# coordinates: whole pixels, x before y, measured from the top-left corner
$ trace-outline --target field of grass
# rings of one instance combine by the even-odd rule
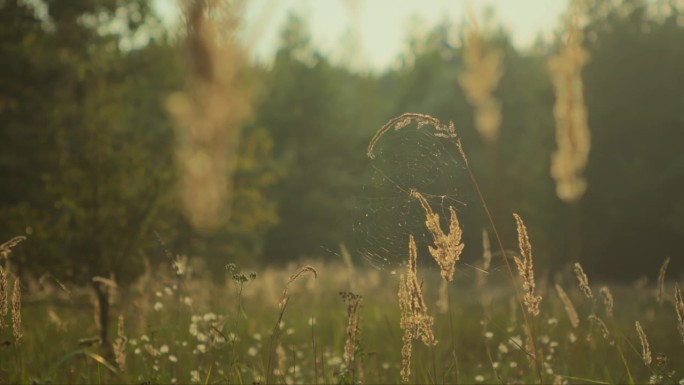
[[[134,287],[111,291],[113,306],[110,336],[117,348],[87,341],[98,334],[88,290],[60,287],[49,280],[22,283],[32,289],[23,298],[21,313],[22,337],[15,343],[9,313],[6,319],[10,325],[2,329],[0,355],[0,382],[5,383],[336,383],[401,383],[402,334],[397,293],[399,282],[397,274],[338,262],[308,261],[277,269],[256,270],[256,276],[229,265],[226,272],[230,278],[225,286],[215,285],[202,278],[202,267],[189,264],[179,276],[170,263],[165,269],[147,272]],[[610,286],[615,303],[611,317],[597,285],[590,282],[593,300],[584,296],[572,271],[553,279],[564,289],[575,308],[579,324],[574,328],[550,278],[538,278],[537,291],[542,297],[539,316],[530,317],[540,364],[540,375],[528,354],[522,313],[505,274],[486,274],[463,266],[448,289],[448,299],[439,295],[442,279],[436,269],[418,265],[418,275],[424,293],[427,312],[434,317],[435,345],[427,346],[417,339],[413,341],[409,383],[530,383],[542,380],[546,383],[679,383],[684,379],[683,341],[677,330],[674,284],[665,283],[662,303],[657,302],[657,288],[643,283],[630,286]],[[644,359],[644,348],[634,323],[639,320],[650,345],[650,362]],[[359,307],[353,307],[354,298],[341,299],[340,292],[352,292],[361,296]],[[290,279],[300,265],[310,266],[295,279]],[[359,318],[350,323],[349,310]],[[120,315],[121,330],[115,319]]]

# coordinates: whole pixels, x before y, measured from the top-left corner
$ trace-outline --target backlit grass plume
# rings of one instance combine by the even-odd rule
[[[556,291],[564,306],[567,315],[573,328],[578,328],[580,321],[576,310],[570,299],[566,293],[559,284],[555,284]]]
[[[442,277],[447,281],[452,281],[455,270],[455,265],[464,249],[464,245],[461,241],[462,233],[455,209],[449,205],[450,217],[449,231],[446,234],[441,228],[439,215],[434,212],[424,196],[416,190],[411,190],[410,195],[413,198],[418,200],[425,211],[426,219],[425,223],[432,236],[435,247],[428,246],[429,251],[440,267]]]
[[[612,317],[613,316],[613,312],[614,300],[612,294],[610,290],[607,286],[604,286],[600,288],[600,293],[603,299],[604,304],[605,312],[608,317]]]
[[[5,317],[6,318],[8,311],[8,301],[9,297],[8,288],[8,275],[7,271],[0,266],[0,329],[4,328],[6,325]]]
[[[16,236],[0,245],[0,259],[6,259],[8,258],[10,254],[12,249],[20,243],[27,239],[26,238],[25,236]]]
[[[665,277],[668,265],[670,261],[670,257],[667,257],[664,261],[660,268],[657,283],[657,299],[658,303],[662,305],[664,301],[665,297]]]
[[[574,271],[578,280],[579,286],[580,289],[587,298],[593,299],[593,294],[589,285],[588,278],[583,269],[580,263],[574,263]]]
[[[21,290],[20,281],[17,277],[14,282],[13,294],[12,299],[12,318],[13,334],[15,341],[16,345],[23,336],[22,328],[21,305]]]
[[[502,56],[501,52],[487,46],[475,17],[471,17],[471,28],[465,32],[463,55],[465,67],[458,80],[469,102],[475,108],[475,127],[485,141],[492,142],[498,138],[501,121],[501,107],[499,101],[492,95],[498,85],[503,73]]]
[[[346,367],[353,371],[355,367],[355,362],[357,343],[357,336],[359,329],[359,312],[363,298],[362,296],[349,292],[341,292],[340,295],[347,306],[347,314],[348,318],[346,334],[347,338],[344,349],[344,356]]]
[[[635,324],[637,332],[639,336],[642,347],[642,358],[646,366],[650,366],[652,362],[652,356],[648,339],[639,321],[636,321]]]
[[[568,25],[568,30],[565,44],[561,47],[560,52],[549,60],[548,65],[556,97],[554,109],[554,116],[556,124],[556,133],[557,149],[551,160],[551,174],[556,182],[557,196],[566,203],[576,202],[582,197],[586,189],[586,182],[582,174],[587,164],[591,145],[590,132],[587,120],[587,111],[584,99],[583,84],[581,76],[582,69],[589,59],[589,55],[582,46],[582,33],[574,17]]]
[[[220,214],[228,208],[232,193],[232,177],[236,161],[236,150],[241,123],[250,111],[246,90],[241,79],[245,61],[243,50],[236,40],[236,36],[239,23],[236,2],[195,0],[187,0],[185,9],[187,36],[187,53],[190,71],[190,77],[185,90],[172,94],[167,101],[167,108],[177,123],[177,155],[181,178],[181,197],[187,217],[194,226],[201,229],[212,228],[216,223]]]
[[[539,307],[542,297],[535,295],[535,283],[532,253],[532,247],[528,235],[526,227],[522,219],[518,214],[514,213],[513,215],[516,221],[517,227],[519,248],[523,259],[514,256],[514,258],[520,277],[523,283],[524,295],[523,299],[529,313],[535,316],[539,314]]]
[[[684,341],[684,301],[682,297],[681,291],[678,285],[675,285],[675,309],[677,314],[678,322],[678,330],[683,341]]]
[[[400,326],[404,333],[402,338],[403,344],[401,352],[402,354],[402,368],[400,373],[404,382],[409,380],[410,372],[412,343],[413,339],[419,339],[428,346],[437,344],[436,343],[433,331],[434,319],[427,314],[427,307],[424,300],[421,286],[418,281],[417,276],[417,249],[413,235],[409,235],[409,259],[406,274],[400,275],[400,283],[398,295],[399,299],[401,317],[400,322]]]

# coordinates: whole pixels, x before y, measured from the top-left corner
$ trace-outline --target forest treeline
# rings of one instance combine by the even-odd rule
[[[167,30],[145,0],[33,1],[5,0],[0,3],[0,226],[2,240],[25,234],[28,238],[11,256],[18,274],[49,274],[64,282],[87,284],[94,276],[113,277],[122,284],[134,280],[145,268],[178,253],[204,260],[219,279],[227,263],[253,264],[288,261],[301,256],[335,258],[342,242],[354,253],[354,214],[365,187],[372,183],[366,148],[374,132],[390,119],[405,112],[425,113],[455,124],[506,242],[515,246],[512,211],[522,214],[528,226],[537,264],[546,271],[559,270],[577,259],[596,276],[633,280],[644,273],[654,277],[661,262],[671,256],[670,273],[683,271],[684,199],[684,10],[666,1],[656,2],[623,0],[621,4],[587,10],[582,32],[589,60],[582,73],[591,137],[591,151],[585,174],[588,188],[580,201],[568,205],[557,198],[550,170],[551,155],[555,149],[554,94],[547,62],[558,50],[558,43],[540,43],[524,51],[513,46],[510,35],[501,28],[490,29],[486,42],[502,52],[502,76],[494,95],[501,104],[501,132],[495,144],[483,142],[473,125],[473,111],[457,79],[463,70],[463,24],[443,22],[424,35],[412,37],[398,65],[379,73],[366,73],[332,62],[312,45],[305,20],[292,16],[281,28],[281,40],[271,64],[251,64],[242,77],[251,93],[252,115],[243,123],[238,146],[230,213],[211,232],[194,229],[179,206],[175,123],[164,104],[169,94],[184,87],[188,68],[182,36]],[[464,186],[469,208],[463,211],[465,258],[479,258],[484,217],[477,198]]]

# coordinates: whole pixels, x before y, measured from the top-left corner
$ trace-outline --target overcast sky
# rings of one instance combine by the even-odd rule
[[[314,43],[320,50],[333,58],[348,54],[350,50],[350,43],[354,48],[354,62],[372,70],[380,70],[394,63],[411,32],[428,30],[439,22],[446,20],[457,22],[464,20],[468,2],[464,0],[252,0],[248,3],[247,24],[248,31],[256,33],[255,46],[251,48],[257,60],[268,60],[277,46],[279,31],[290,12],[303,16],[307,22]],[[516,44],[523,47],[531,44],[539,33],[550,33],[557,26],[559,17],[568,4],[568,0],[470,0],[477,15],[481,17],[483,8],[490,7],[494,9],[496,18],[511,34]],[[156,0],[164,12],[172,15],[174,0]],[[351,31],[357,31],[355,37]]]

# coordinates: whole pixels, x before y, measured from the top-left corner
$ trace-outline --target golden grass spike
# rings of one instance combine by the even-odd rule
[[[402,368],[400,372],[403,382],[409,382],[411,370],[410,371],[412,348],[412,341],[414,337],[412,333],[413,330],[412,325],[411,294],[408,288],[408,277],[402,274],[400,277],[399,290],[398,294],[400,309],[400,328],[403,330],[402,341],[403,342],[401,351],[402,359]]]
[[[592,314],[588,316],[588,319],[598,325],[604,338],[608,341],[611,341],[610,337],[610,333],[606,325],[603,320],[599,317],[593,314]]]
[[[340,295],[347,306],[348,323],[346,332],[347,338],[344,349],[344,356],[347,369],[354,371],[357,342],[357,335],[359,328],[359,311],[363,297],[359,295],[349,292],[341,292]]]
[[[642,357],[644,362],[646,366],[650,366],[652,361],[652,357],[649,343],[645,333],[643,330],[641,325],[639,321],[635,322],[636,329],[638,333],[642,347]]]
[[[122,372],[126,372],[126,349],[127,337],[125,336],[124,325],[124,319],[123,315],[119,315],[118,319],[117,332],[117,338],[112,344],[115,360],[119,368]]]
[[[0,265],[0,329],[5,328],[6,324],[5,318],[8,312],[9,292],[8,272]]]
[[[433,126],[437,132],[433,134],[438,137],[453,138],[457,137],[454,125],[452,121],[448,126],[441,123],[438,119],[426,114],[412,113],[405,113],[390,120],[376,132],[369,143],[367,150],[367,156],[371,159],[375,159],[374,148],[377,143],[384,134],[393,129],[397,131],[407,126],[412,122],[415,121],[419,129],[424,126]]]
[[[0,259],[7,259],[9,256],[11,252],[12,248],[13,248],[23,241],[26,240],[26,236],[16,236],[0,245]]]
[[[564,306],[566,312],[573,328],[577,328],[580,322],[579,318],[574,306],[566,293],[559,284],[554,284],[559,297]]]
[[[684,301],[682,298],[681,290],[677,284],[675,284],[675,309],[677,314],[678,320],[678,330],[683,341],[684,341]]]
[[[584,99],[581,72],[589,57],[588,53],[581,46],[582,34],[574,16],[569,23],[566,44],[562,46],[559,54],[551,58],[548,62],[552,82],[555,90],[556,100],[554,108],[554,116],[556,123],[556,133],[557,149],[552,156],[551,163],[551,174],[556,182],[557,196],[566,203],[576,202],[581,198],[586,189],[586,182],[582,174],[587,164],[591,145],[590,132],[587,121],[587,111]]]
[[[500,104],[493,94],[498,85],[503,73],[502,54],[499,50],[487,48],[479,28],[473,16],[472,28],[466,31],[463,54],[465,69],[457,78],[469,102],[475,109],[475,127],[485,141],[492,142],[497,139],[501,122],[501,109]]]
[[[317,270],[313,267],[309,265],[305,265],[299,269],[290,277],[287,283],[287,285],[295,281],[301,276],[306,273],[310,273],[313,274],[315,280],[317,277]]]
[[[612,294],[607,286],[604,286],[600,288],[600,293],[603,299],[604,306],[605,308],[605,312],[608,317],[612,317],[613,316],[613,312],[614,300]]]
[[[516,220],[519,246],[523,261],[516,256],[514,259],[523,283],[523,287],[525,294],[523,299],[529,313],[535,316],[539,314],[539,305],[542,299],[542,296],[536,296],[534,292],[535,288],[534,270],[533,266],[532,251],[532,247],[528,235],[526,227],[521,217],[516,213],[512,214]]]
[[[412,189],[409,196],[418,200],[426,213],[426,217],[425,224],[432,236],[435,247],[429,245],[428,248],[430,253],[439,265],[442,277],[447,281],[452,281],[455,270],[455,264],[458,261],[465,245],[461,243],[462,233],[455,209],[449,205],[450,217],[449,233],[445,233],[442,229],[440,223],[439,215],[434,213],[424,196],[416,190]]]
[[[16,345],[23,336],[22,329],[21,306],[21,294],[20,279],[16,278],[14,282],[13,294],[12,299],[12,318],[13,334],[15,341]]]
[[[664,261],[660,268],[657,282],[658,288],[657,295],[657,299],[658,303],[662,305],[664,301],[665,285],[665,277],[668,265],[670,261],[670,257],[667,257]]]
[[[402,368],[401,373],[403,381],[407,381],[410,374],[410,364],[412,344],[412,339],[420,339],[426,346],[431,346],[437,343],[435,339],[433,330],[434,324],[434,319],[427,314],[427,307],[424,300],[421,287],[418,281],[417,274],[417,249],[413,235],[409,235],[409,258],[406,275],[401,275],[398,295],[401,314],[400,326],[404,333],[402,339],[403,343],[402,352]]]
[[[593,299],[593,294],[589,285],[588,278],[584,272],[582,267],[579,263],[575,263],[574,268],[575,273],[579,283],[579,287],[585,296],[590,299]]]

